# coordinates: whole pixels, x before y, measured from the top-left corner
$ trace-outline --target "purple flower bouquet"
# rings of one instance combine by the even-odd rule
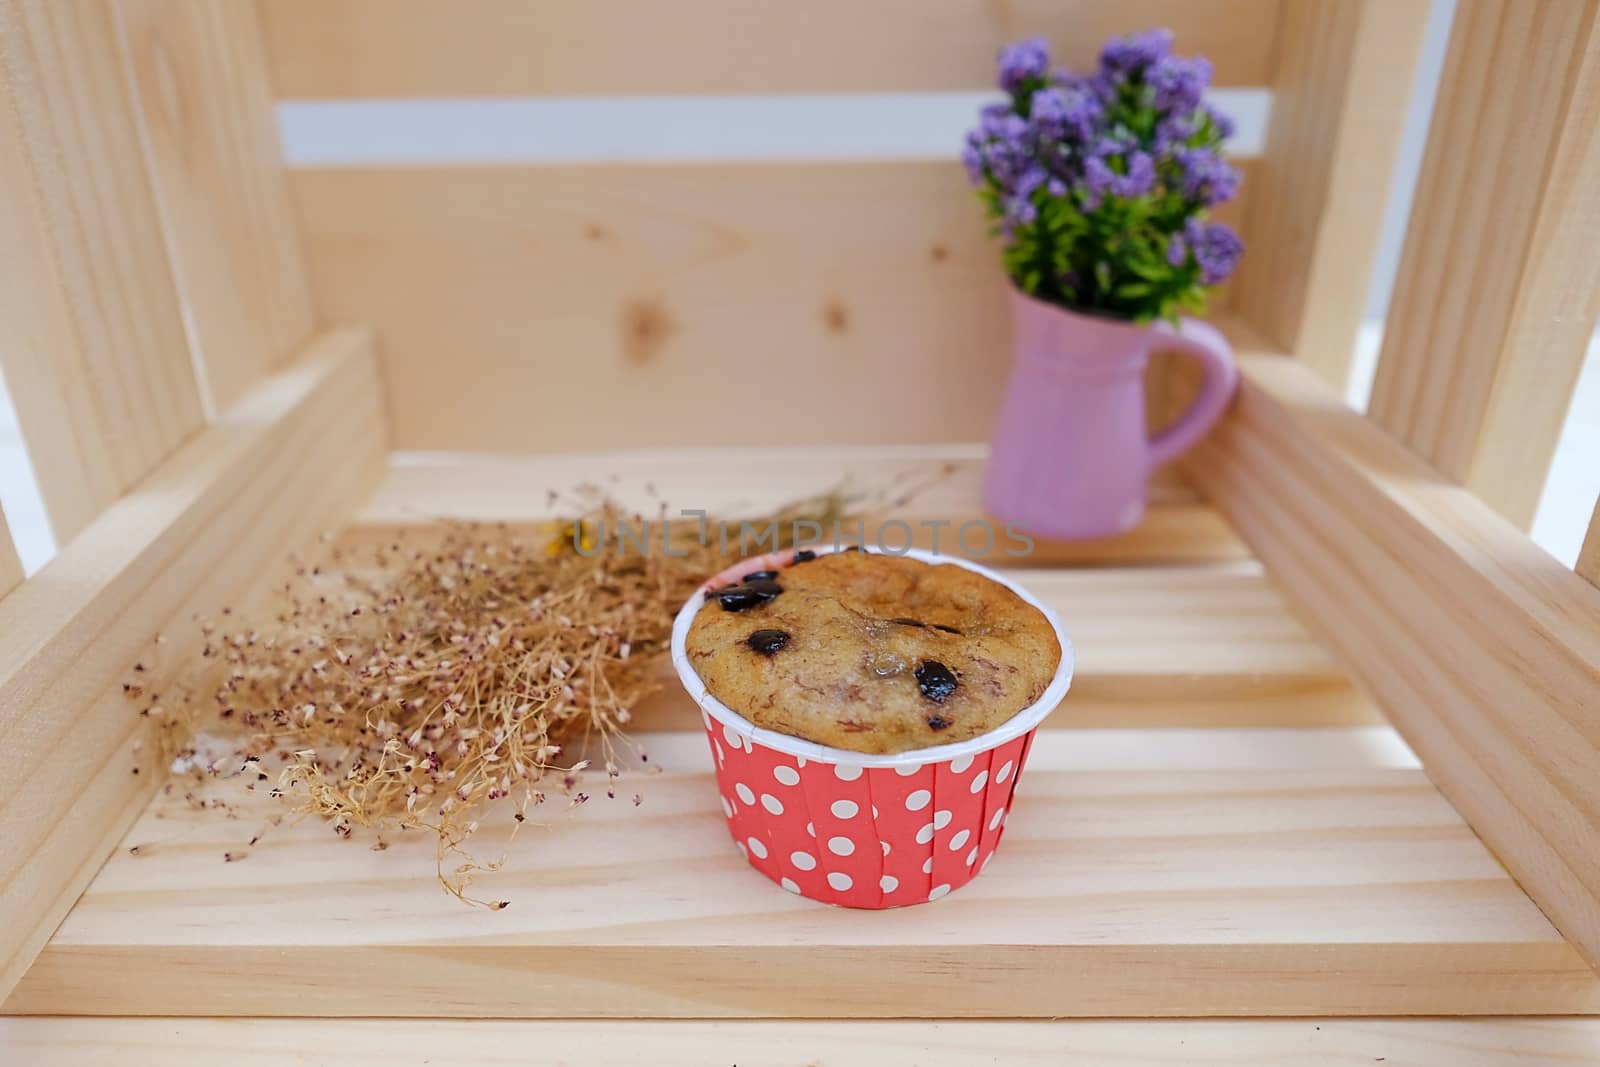
[[[1233,122],[1201,101],[1212,71],[1206,58],[1173,56],[1169,31],[1157,30],[1107,43],[1092,76],[1051,69],[1047,45],[1041,38],[1024,41],[1002,50],[998,82],[1010,99],[985,108],[978,127],[969,134],[963,156],[967,170],[1004,241],[1004,263],[1014,283],[1027,295],[1061,307],[1144,322],[1204,311],[1205,289],[1229,277],[1243,249],[1242,242],[1228,226],[1206,221],[1210,207],[1235,195],[1241,175],[1221,158],[1221,142],[1232,134]]]

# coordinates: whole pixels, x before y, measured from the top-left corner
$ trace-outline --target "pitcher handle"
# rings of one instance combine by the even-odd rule
[[[1156,347],[1177,349],[1198,359],[1202,365],[1204,376],[1198,395],[1186,412],[1171,426],[1152,439],[1149,444],[1150,466],[1154,468],[1181,455],[1198,442],[1223,414],[1237,386],[1238,373],[1232,348],[1224,336],[1210,324],[1184,317],[1176,329],[1164,322],[1157,324],[1156,330],[1165,337]]]

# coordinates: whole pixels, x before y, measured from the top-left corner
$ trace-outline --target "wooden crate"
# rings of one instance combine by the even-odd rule
[[[0,356],[61,551],[28,580],[0,535],[0,934],[0,1062],[62,1063],[363,1058],[477,1062],[514,1044],[565,1062],[976,1062],[1482,1063],[1586,1061],[1599,1053],[1600,817],[1600,517],[1574,574],[1524,536],[1599,302],[1600,0],[1460,0],[1369,419],[1341,402],[1427,5],[1421,0],[1053,0],[779,4],[397,0],[0,0]],[[530,907],[466,909],[438,890],[430,845],[399,840],[381,855],[303,822],[227,864],[240,824],[163,791],[138,754],[147,728],[119,690],[136,660],[167,682],[198,654],[191,616],[260,599],[292,552],[429,535],[462,517],[537,528],[554,515],[545,491],[600,481],[625,501],[756,509],[839,483],[882,484],[943,470],[932,489],[877,518],[978,518],[977,480],[1005,369],[1005,283],[953,160],[651,161],[282,167],[275,100],[925,92],[982,89],[998,43],[1038,31],[1079,62],[1107,35],[1159,24],[1215,61],[1219,85],[1269,88],[1273,115],[1235,215],[1251,249],[1214,318],[1239,348],[1245,381],[1233,412],[1181,469],[1161,473],[1141,528],[1105,542],[1041,544],[1024,579],[1065,617],[1080,659],[1072,694],[1037,741],[1011,844],[979,881],[938,905],[880,913],[832,909],[777,892],[727,847],[693,706],[669,685],[635,723],[661,774],[639,775],[645,805],[590,803],[517,838],[494,881]],[[759,381],[782,381],[782,403],[751,411],[736,403]],[[1152,393],[1181,393],[1180,367],[1158,363]]]

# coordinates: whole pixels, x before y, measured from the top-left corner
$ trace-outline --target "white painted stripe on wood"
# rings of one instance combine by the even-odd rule
[[[372,164],[661,162],[742,159],[924,159],[956,156],[981,107],[999,97],[987,92],[747,96],[299,101],[277,105],[285,158],[289,166],[353,166]],[[1237,157],[1259,156],[1271,106],[1271,91],[1264,89],[1219,89],[1207,98],[1239,124],[1229,150]]]

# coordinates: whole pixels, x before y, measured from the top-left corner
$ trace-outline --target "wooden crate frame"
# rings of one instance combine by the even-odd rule
[[[613,26],[623,0],[557,13],[525,0],[486,0],[466,19],[440,0],[201,2],[0,0],[0,173],[19,194],[0,204],[0,351],[63,551],[29,581],[1,535],[0,737],[20,773],[0,789],[0,993],[23,1016],[193,1014],[191,1056],[223,1033],[266,1050],[355,1026],[302,1021],[287,1039],[237,1016],[981,1017],[1600,1014],[1600,511],[1575,574],[1526,540],[1528,464],[1543,469],[1600,295],[1595,258],[1600,52],[1596,2],[1461,2],[1370,421],[1340,403],[1396,141],[1427,5],[1360,0],[1017,4],[1002,18],[976,0],[942,0],[924,56],[895,53],[910,8],[824,4],[799,24],[705,0],[621,36],[605,72],[571,59]],[[455,913],[385,861],[340,857],[328,870],[337,885],[380,879],[409,936],[374,921],[296,933],[292,908],[251,897],[252,878],[288,886],[327,842],[307,826],[249,864],[202,866],[227,833],[159,800],[155,773],[133,774],[143,730],[119,685],[141,657],[160,682],[195,653],[181,620],[263,595],[276,563],[326,530],[357,542],[450,516],[544,522],[531,490],[605,474],[718,504],[947,463],[955,470],[923,514],[976,515],[974,408],[997,387],[969,350],[1004,334],[992,250],[947,207],[960,192],[952,169],[919,164],[417,169],[283,174],[271,110],[274,97],[917,91],[981,86],[973,41],[1041,30],[1077,42],[1165,19],[1217,61],[1220,83],[1272,86],[1275,117],[1239,220],[1253,250],[1219,317],[1241,351],[1245,383],[1234,412],[1158,493],[1145,527],[1108,543],[1045,546],[1032,581],[1065,604],[1095,606],[1071,729],[1046,731],[1037,765],[1039,862],[1079,810],[1103,815],[1119,854],[1192,876],[1225,903],[1095,904],[1090,889],[1053,897],[999,864],[959,900],[877,921],[765,898],[731,935],[698,911],[657,931],[616,921],[577,931]],[[698,439],[632,400],[600,430],[560,413],[548,432],[490,427],[537,378],[509,357],[506,330],[619,353],[616,365],[543,361],[580,394],[638,386],[681,408],[705,379],[730,382],[758,317],[784,354],[893,385],[925,360],[960,386],[932,422],[882,420],[863,449],[807,446],[818,427],[778,418],[752,478],[749,426]],[[774,264],[788,251],[800,310],[767,305],[744,260],[694,286],[650,287],[652,265],[617,289],[562,289],[601,276],[598,255],[694,256],[694,239],[629,237],[660,215],[751,228],[756,186],[789,188],[807,217],[845,219],[871,272],[904,275],[895,285],[843,296],[829,270],[841,229],[754,230],[751,256]],[[741,864],[720,854],[681,700],[642,709],[642,728],[686,770],[657,787],[708,892],[744,902]],[[1600,1041],[1590,1024],[1415,1021],[1372,1031],[1329,1024],[1339,1054],[1367,1062],[1372,1032],[1414,1043],[1418,1060],[1509,1040],[1555,1058]],[[913,1024],[631,1024],[631,1035],[686,1061],[725,1040],[835,1041],[841,1062],[903,1039]],[[1506,269],[1481,277],[1442,250],[1484,191],[1461,180],[1463,155],[1493,143],[1543,165],[1506,169],[1499,195],[1523,206],[1493,234]],[[946,1032],[955,1047],[1171,1049],[1160,1023],[968,1023]],[[571,330],[521,315],[509,276],[529,265],[472,204],[524,213],[557,202],[534,237],[565,265],[538,277],[580,316]],[[600,863],[592,831],[558,829],[578,857],[553,872],[601,904],[627,910],[648,881]],[[388,464],[390,447],[542,452],[597,432],[644,452]],[[1304,1023],[1215,1022],[1193,1032],[1267,1062]],[[783,61],[751,67],[688,26],[787,34]],[[1272,841],[1212,843],[1213,858],[1173,858],[1183,822],[1207,807],[1216,822]],[[81,1022],[0,1021],[0,1042],[43,1056]],[[1470,419],[1442,438],[1432,381],[1459,373]],[[1477,284],[1510,296],[1474,307],[1472,343],[1457,347],[1450,302]],[[1388,719],[1428,772],[1356,749]],[[97,1040],[140,1056],[150,1032],[124,1018],[100,1020]],[[935,331],[914,332],[929,290],[971,294]],[[473,368],[504,368],[489,397],[439,360],[448,345]],[[1173,655],[1153,667],[1126,633],[1165,625]],[[177,826],[191,844],[133,859],[121,848]],[[648,852],[657,831],[613,818],[605,841]],[[586,1024],[523,1024],[552,1043],[590,1041]],[[555,38],[572,45],[523,63],[516,43]],[[461,1039],[438,1020],[410,1030],[421,1045]],[[471,284],[501,320],[464,319]],[[705,313],[728,292],[752,321]],[[614,233],[591,214],[639,204]],[[859,53],[816,28],[850,22]],[[908,192],[892,216],[874,208],[886,187]],[[1164,367],[1154,393],[1181,392],[1182,373]],[[702,351],[688,382],[676,342]],[[308,970],[339,992],[308,998]],[[824,432],[862,426],[848,407]]]

